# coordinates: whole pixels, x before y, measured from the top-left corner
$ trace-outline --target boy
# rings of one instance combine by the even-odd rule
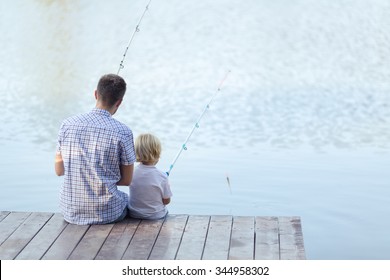
[[[167,174],[159,170],[155,166],[159,160],[161,151],[161,144],[158,138],[151,134],[142,134],[137,137],[135,143],[136,161],[140,163],[134,171],[133,178],[130,185],[129,212],[129,216],[134,218],[149,219],[157,219],[164,218],[168,212],[166,205],[170,203],[170,199],[172,195]]]

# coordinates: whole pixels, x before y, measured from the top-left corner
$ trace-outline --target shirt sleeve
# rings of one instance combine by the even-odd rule
[[[134,144],[132,131],[130,130],[122,137],[121,146],[120,165],[130,165],[134,163],[136,159],[135,154]]]
[[[162,182],[163,196],[163,198],[166,199],[172,197],[172,193],[170,188],[170,184],[168,178],[165,178],[167,179]]]
[[[63,127],[64,125],[62,124],[58,133],[57,139],[56,150],[56,154],[60,154],[61,152],[61,145],[62,141]]]

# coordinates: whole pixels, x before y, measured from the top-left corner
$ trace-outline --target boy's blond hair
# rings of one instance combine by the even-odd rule
[[[160,157],[161,151],[161,143],[159,139],[155,136],[151,134],[147,133],[143,134],[141,134],[136,138],[135,145],[136,158],[137,162],[148,163],[154,163],[158,161]]]

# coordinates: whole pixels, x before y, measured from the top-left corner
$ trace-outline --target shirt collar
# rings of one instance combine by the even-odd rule
[[[145,168],[154,168],[157,166],[155,165],[146,165],[142,163],[139,163],[139,166],[141,166]]]
[[[109,113],[107,110],[96,108],[95,108],[90,112],[103,115],[109,117],[111,117],[110,111]]]

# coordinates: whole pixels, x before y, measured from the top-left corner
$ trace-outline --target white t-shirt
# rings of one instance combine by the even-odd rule
[[[130,185],[130,195],[128,209],[129,207],[129,215],[134,218],[149,219],[159,219],[165,216],[168,211],[165,205],[163,204],[162,199],[166,199],[172,196],[167,174],[159,170],[153,165],[145,165],[141,163],[135,168],[132,181]]]

